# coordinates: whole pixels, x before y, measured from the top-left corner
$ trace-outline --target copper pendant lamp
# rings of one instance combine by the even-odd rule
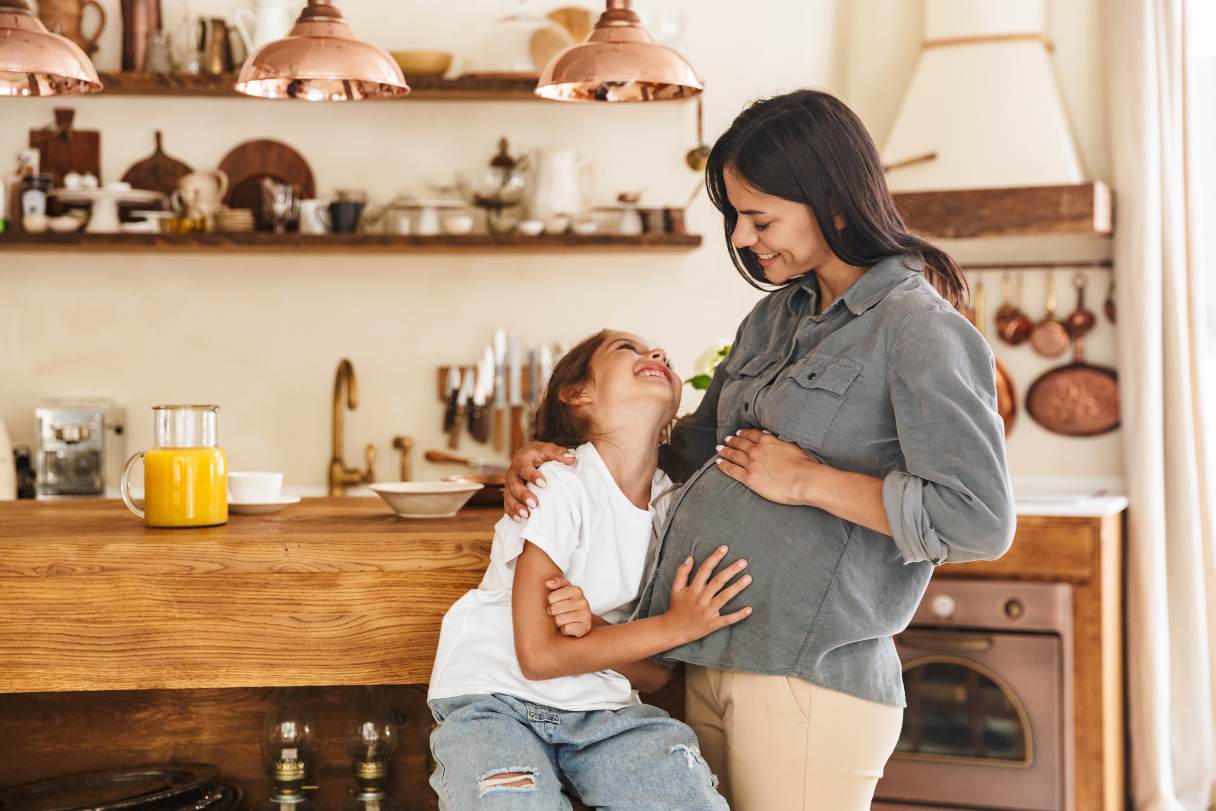
[[[377,46],[356,39],[339,9],[325,0],[310,0],[286,38],[266,43],[246,60],[235,87],[238,92],[257,97],[273,99],[289,98],[313,101],[337,101],[394,98],[411,92],[399,66],[387,52]]]
[[[608,0],[607,9],[585,41],[561,51],[546,66],[542,72],[535,92],[544,98],[567,101],[605,102],[654,101],[687,98],[703,92],[703,84],[689,63],[676,51],[655,43],[632,8],[630,0]]]
[[[33,11],[31,4],[25,0],[0,0],[0,96],[19,96],[78,95],[98,92],[103,88],[95,68],[83,50],[69,39],[49,32]]]

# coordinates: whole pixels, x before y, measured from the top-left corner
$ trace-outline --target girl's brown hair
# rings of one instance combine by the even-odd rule
[[[585,339],[564,354],[557,362],[534,416],[532,436],[533,440],[552,443],[572,448],[590,440],[590,427],[586,418],[574,407],[562,400],[561,396],[564,391],[586,385],[592,380],[591,361],[596,351],[603,345],[609,334],[607,330],[602,330]]]

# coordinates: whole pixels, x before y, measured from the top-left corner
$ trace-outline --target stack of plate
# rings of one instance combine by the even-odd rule
[[[241,806],[242,794],[238,788],[220,780],[218,769],[207,764],[171,764],[99,771],[46,779],[0,789],[0,808],[4,811],[187,811],[233,811]]]
[[[215,225],[217,230],[227,232],[250,232],[254,230],[254,214],[251,209],[223,209],[216,214]]]

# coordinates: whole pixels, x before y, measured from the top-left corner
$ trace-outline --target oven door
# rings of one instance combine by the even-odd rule
[[[1054,811],[1065,808],[1065,761],[1063,751],[1064,659],[1061,639],[1058,635],[913,628],[895,637],[902,662],[908,704],[899,743],[876,790],[878,798],[908,802],[957,804],[971,808]]]

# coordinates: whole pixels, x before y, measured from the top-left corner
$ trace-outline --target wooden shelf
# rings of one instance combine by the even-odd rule
[[[104,86],[101,95],[219,97],[248,99],[253,98],[236,92],[233,88],[237,73],[227,73],[214,76],[197,74],[107,73],[100,73],[100,78]],[[545,101],[533,93],[536,83],[536,77],[527,78],[485,76],[448,79],[433,77],[406,78],[412,92],[403,100]]]
[[[1074,185],[942,191],[906,192],[894,194],[897,206],[911,231],[925,236],[951,239],[1062,234],[1110,235],[1113,230],[1113,193],[1101,180]]]
[[[266,232],[236,233],[211,232],[192,234],[38,234],[16,233],[0,234],[0,250],[120,252],[215,252],[276,253],[306,250],[311,253],[463,253],[494,252],[545,253],[635,251],[688,251],[700,246],[702,239],[699,235],[649,234],[637,236],[623,236],[611,234],[579,235],[544,235],[529,237],[515,235],[493,236],[484,234],[425,236],[408,236],[373,234],[277,235]]]

